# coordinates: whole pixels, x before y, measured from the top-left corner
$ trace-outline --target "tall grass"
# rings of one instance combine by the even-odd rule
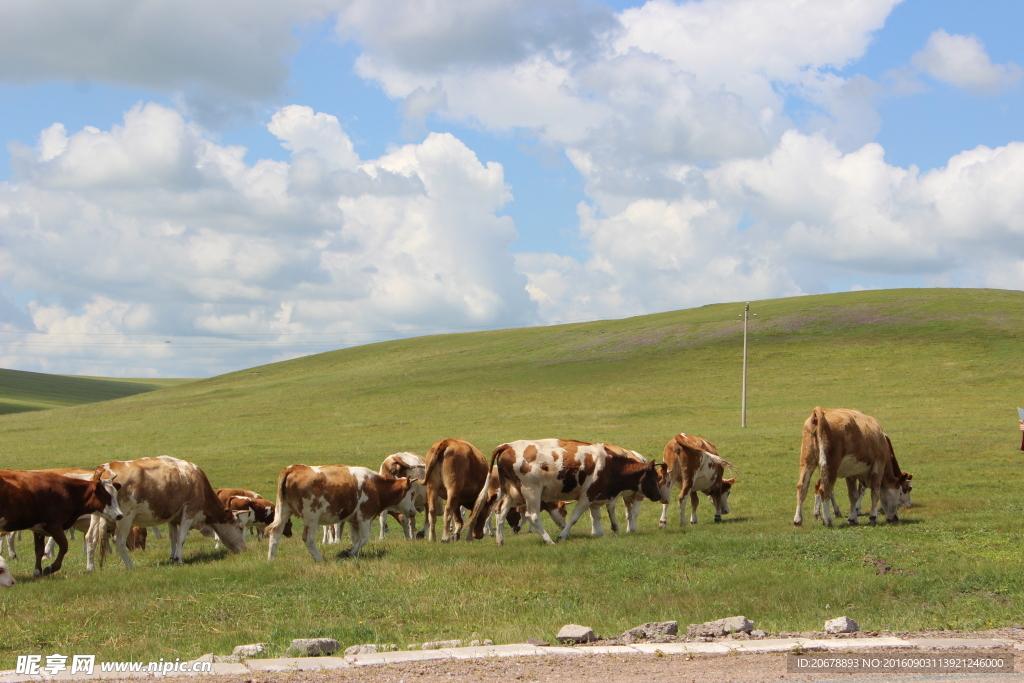
[[[725,524],[712,525],[706,499],[697,526],[680,530],[674,504],[668,530],[657,529],[658,507],[645,502],[639,533],[592,539],[584,522],[566,542],[546,548],[536,536],[513,536],[502,549],[489,540],[470,544],[371,542],[358,560],[337,559],[315,566],[299,540],[285,541],[274,564],[256,542],[241,555],[222,555],[197,534],[188,539],[183,567],[166,566],[167,542],[153,539],[132,573],[115,563],[87,576],[77,547],[57,577],[32,580],[29,543],[11,567],[20,585],[0,594],[0,667],[24,653],[96,653],[108,658],[190,657],[247,642],[268,641],[284,646],[290,638],[326,634],[347,644],[480,637],[502,642],[551,637],[566,622],[587,623],[606,636],[650,620],[677,619],[684,624],[743,613],[769,631],[816,629],[828,618],[847,613],[867,629],[982,628],[1022,621],[1020,450],[1014,407],[1022,403],[1024,293],[989,290],[901,290],[754,302],[747,429],[739,428],[741,305],[720,305],[618,321],[433,337],[362,347],[271,365],[105,403],[0,417],[5,467],[80,466],[165,453],[194,461],[206,470],[215,486],[246,486],[272,497],[277,474],[288,463],[378,465],[385,455],[401,450],[423,451],[447,435],[467,438],[486,452],[505,440],[554,436],[617,443],[656,458],[671,435],[683,430],[709,438],[740,471]],[[821,528],[808,516],[803,529],[792,528],[800,425],[815,405],[856,408],[876,416],[891,437],[902,467],[915,474],[914,506],[897,525]]]

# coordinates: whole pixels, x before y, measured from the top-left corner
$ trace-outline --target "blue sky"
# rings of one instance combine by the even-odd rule
[[[841,7],[827,0],[714,0],[638,3],[519,0],[308,0],[292,4],[103,1],[87,6],[63,0],[57,10],[18,0],[0,31],[0,325],[0,366],[49,372],[136,376],[205,376],[352,344],[432,332],[619,317],[720,302],[892,286],[1024,287],[1024,51],[1013,29],[1024,24],[1024,5],[1003,0],[866,0]]]

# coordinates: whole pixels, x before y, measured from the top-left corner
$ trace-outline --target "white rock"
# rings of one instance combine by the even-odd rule
[[[461,647],[462,645],[462,640],[448,640],[446,641],[436,641],[426,642],[422,644],[421,649],[426,650],[430,650]]]
[[[825,632],[830,634],[843,633],[852,633],[860,630],[858,623],[846,616],[842,616],[825,622],[824,627]]]
[[[302,657],[328,655],[332,654],[338,650],[340,646],[339,641],[329,638],[311,638],[307,639],[293,639],[288,649],[285,654],[286,657]]]
[[[233,650],[232,655],[243,658],[252,658],[266,654],[271,645],[268,643],[257,643],[253,644],[249,644],[236,646]]]
[[[720,637],[731,633],[746,632],[748,633],[754,629],[754,623],[744,616],[737,616],[701,624],[691,624],[688,629],[687,634],[690,637]]]
[[[561,643],[571,642],[576,643],[582,643],[596,641],[597,639],[596,635],[592,628],[585,626],[574,624],[569,624],[562,627],[555,638]]]

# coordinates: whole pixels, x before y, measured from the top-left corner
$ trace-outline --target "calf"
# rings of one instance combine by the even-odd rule
[[[425,461],[415,453],[406,452],[389,455],[382,463],[379,470],[379,475],[394,478],[408,478],[412,480],[412,486],[414,493],[415,508],[418,513],[426,509],[427,503],[427,493],[422,481],[425,477]],[[398,521],[402,522],[397,513],[386,513],[381,513],[379,520],[380,532],[379,540],[384,540],[387,529],[387,518],[389,514],[395,516]],[[408,540],[413,540],[416,533],[415,512],[410,520],[408,527],[403,524],[403,528],[407,528],[409,533]]]
[[[15,581],[8,568],[6,562],[3,557],[0,557],[0,587],[10,587],[14,585]]]
[[[714,444],[700,437],[680,433],[667,443],[663,452],[663,458],[669,469],[671,481],[681,487],[678,499],[680,526],[687,526],[685,511],[686,500],[689,495],[691,506],[690,524],[697,524],[696,510],[699,504],[698,491],[707,494],[715,508],[714,522],[720,522],[722,514],[730,513],[728,499],[735,479],[724,479],[725,468],[736,468],[719,456]],[[667,527],[668,504],[663,506],[659,527]]]
[[[119,520],[123,517],[117,496],[122,483],[114,483],[115,474],[109,471],[97,472],[95,481],[84,481],[50,472],[0,470],[0,530],[8,532],[29,529],[34,532],[36,558],[34,576],[50,575],[60,569],[68,548],[65,531],[84,515],[96,514],[106,519]],[[41,564],[47,535],[54,538],[59,549],[54,562],[43,570]]]
[[[820,468],[820,499],[824,504],[831,500],[835,483],[838,478],[857,479],[872,491],[872,506],[868,517],[871,524],[876,523],[880,505],[889,522],[898,521],[897,503],[903,486],[911,477],[905,473],[895,474],[893,466],[894,456],[890,443],[874,418],[854,410],[815,408],[804,423],[800,455],[800,472],[797,487],[797,506],[793,523],[798,526],[802,524],[802,508],[814,469]],[[858,496],[856,486],[848,483],[850,502],[849,524],[857,524]],[[822,523],[832,527],[832,511],[827,503],[821,506]]]
[[[232,511],[242,524],[243,529],[255,531],[258,540],[262,540],[266,527],[274,520],[274,505],[259,494],[250,490],[235,488],[220,488],[215,491],[218,498],[228,509]]]
[[[273,560],[286,522],[294,515],[302,519],[305,525],[303,538],[309,552],[318,563],[324,559],[315,545],[317,528],[320,524],[350,523],[353,545],[343,555],[354,557],[368,540],[371,521],[383,512],[393,509],[409,517],[415,513],[414,492],[409,478],[394,479],[381,476],[365,467],[292,465],[285,468],[279,476],[274,521],[265,530],[270,537],[268,560]]]
[[[497,521],[496,542],[502,544],[505,518],[516,500],[524,500],[527,519],[540,534],[545,543],[554,543],[541,523],[540,512],[543,502],[563,500],[578,501],[558,538],[564,540],[577,520],[595,504],[602,505],[625,491],[639,491],[652,500],[667,503],[671,487],[664,464],[638,462],[622,448],[609,444],[594,444],[558,439],[545,439],[534,441],[517,441],[499,445],[492,454],[491,471],[496,466],[503,495]],[[489,481],[485,481],[484,488],[475,505],[470,523],[475,528],[481,515],[486,514]],[[592,515],[593,535],[603,535],[599,516]]]
[[[485,481],[488,477],[489,468],[481,452],[471,444],[463,440],[453,438],[440,441],[432,445],[425,456],[425,476],[427,503],[427,540],[436,541],[435,526],[441,498],[446,500],[443,516],[443,530],[442,541],[458,540],[463,526],[462,507],[473,508],[482,491],[486,490]]]
[[[236,552],[246,549],[241,525],[219,499],[202,469],[190,462],[167,456],[159,456],[128,461],[114,461],[100,466],[97,471],[103,470],[115,472],[122,486],[120,502],[125,516],[115,527],[115,547],[126,568],[130,569],[134,566],[127,550],[127,540],[133,526],[150,527],[167,523],[170,542],[170,559],[179,566],[182,562],[184,542],[191,527],[209,525],[232,552]],[[98,523],[94,517],[87,539],[87,570],[93,570],[95,549],[99,545],[101,552],[101,564],[106,542],[107,525]]]

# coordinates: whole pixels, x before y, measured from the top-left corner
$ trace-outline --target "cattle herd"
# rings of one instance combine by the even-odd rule
[[[489,462],[474,445],[454,437],[434,443],[423,458],[409,451],[388,456],[377,473],[365,467],[289,465],[278,476],[275,504],[246,488],[213,489],[204,471],[192,463],[167,456],[104,463],[94,469],[0,470],[0,551],[6,541],[9,557],[15,557],[14,532],[32,530],[35,543],[35,577],[59,571],[68,548],[66,530],[77,529],[85,533],[86,569],[94,570],[97,549],[101,567],[111,538],[126,568],[134,566],[127,550],[145,544],[146,528],[167,524],[171,560],[180,565],[186,536],[193,527],[234,552],[245,550],[245,531],[269,538],[268,560],[273,560],[282,536],[291,536],[291,517],[303,520],[303,541],[315,561],[324,561],[317,547],[318,528],[324,526],[323,542],[336,542],[345,524],[350,527],[352,546],[342,554],[355,556],[369,539],[372,520],[378,517],[383,540],[389,515],[399,522],[407,539],[416,538],[416,514],[426,511],[424,535],[433,542],[438,514],[443,516],[441,541],[458,541],[467,525],[466,540],[478,539],[490,532],[501,546],[507,521],[517,532],[523,519],[548,544],[553,543],[540,516],[545,511],[560,529],[563,541],[585,512],[590,512],[592,535],[603,536],[602,510],[607,510],[613,531],[619,531],[615,511],[620,500],[626,509],[627,531],[636,531],[639,506],[644,498],[663,504],[659,527],[667,526],[671,490],[677,486],[680,526],[697,523],[698,491],[710,497],[716,523],[729,511],[728,497],[736,478],[725,478],[725,470],[737,470],[705,439],[680,432],[664,446],[662,463],[649,462],[641,454],[610,444],[551,439],[513,441],[495,447]],[[846,478],[850,504],[849,524],[857,524],[863,493],[871,489],[870,523],[876,522],[880,507],[889,522],[898,521],[898,506],[910,506],[911,475],[900,471],[891,443],[874,418],[853,410],[815,408],[803,427],[795,525],[802,525],[802,509],[814,469],[821,469],[815,488],[815,515],[828,527],[840,512],[833,491],[837,479]],[[0,588],[15,584],[4,559],[0,556]],[[48,536],[58,549],[52,565],[42,568]],[[690,516],[685,515],[687,497],[691,503]],[[568,513],[566,502],[576,502]]]

